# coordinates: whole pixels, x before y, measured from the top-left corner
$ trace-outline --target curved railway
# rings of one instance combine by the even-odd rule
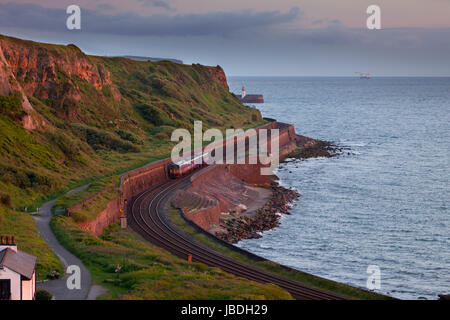
[[[196,262],[200,262],[210,266],[217,267],[234,275],[258,282],[263,283],[273,283],[288,291],[295,299],[312,300],[338,300],[344,298],[332,293],[316,289],[265,271],[226,256],[192,239],[170,225],[167,221],[163,212],[165,204],[172,193],[177,189],[188,183],[190,175],[180,179],[171,181],[157,185],[150,189],[141,193],[132,199],[128,206],[128,218],[130,226],[147,240],[181,258],[187,259],[188,255],[192,255],[192,260]]]

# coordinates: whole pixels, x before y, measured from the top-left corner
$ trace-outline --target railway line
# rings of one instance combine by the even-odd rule
[[[261,283],[272,283],[277,285],[288,291],[295,299],[310,300],[339,300],[344,298],[335,294],[310,287],[299,283],[265,271],[226,256],[192,239],[171,225],[166,219],[163,212],[166,203],[173,192],[189,183],[189,175],[182,178],[165,182],[155,186],[148,190],[141,193],[132,199],[128,206],[128,218],[131,228],[140,234],[147,240],[181,258],[187,259],[188,255],[192,255],[192,260],[196,262],[200,262],[213,267],[217,267],[226,272]]]

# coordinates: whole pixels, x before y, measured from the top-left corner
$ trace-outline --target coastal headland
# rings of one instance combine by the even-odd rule
[[[45,215],[58,243],[82,261],[92,276],[93,283],[106,288],[105,299],[268,299],[313,298],[381,298],[378,295],[286,268],[260,258],[245,263],[261,263],[258,278],[245,277],[252,268],[239,266],[243,261],[233,261],[228,269],[221,262],[230,263],[217,256],[217,250],[231,255],[237,248],[229,244],[245,237],[256,237],[258,232],[277,226],[278,213],[288,212],[289,205],[298,194],[275,185],[276,177],[260,175],[261,164],[225,165],[210,165],[180,179],[169,179],[167,169],[170,151],[174,145],[170,138],[172,132],[179,128],[192,131],[194,121],[202,121],[205,128],[279,129],[280,157],[323,155],[324,143],[297,135],[293,126],[270,119],[263,119],[259,110],[244,106],[235,95],[230,93],[225,73],[220,66],[183,65],[167,61],[155,62],[85,55],[76,45],[57,45],[33,42],[0,35],[0,161],[0,231],[5,234],[14,234],[21,248],[37,257],[37,281],[52,279],[65,274],[62,262],[36,226],[33,216],[39,219],[44,204],[57,199],[51,210],[45,210]],[[162,230],[138,230],[128,214],[138,199],[143,199],[142,208],[151,204],[153,217],[172,234],[177,226],[161,215],[174,213],[200,228],[194,236],[214,236],[216,249],[198,249],[196,242],[177,239],[187,245],[182,250],[166,247],[169,234],[161,235]],[[208,264],[207,252],[220,259]],[[122,228],[118,221],[126,219],[131,227]],[[185,250],[195,249],[191,263]],[[87,186],[77,193],[67,192],[82,186]],[[290,281],[299,282],[293,287],[286,284]],[[115,274],[120,265],[120,280]],[[304,289],[305,284],[318,290]],[[152,242],[146,232],[153,234]],[[188,235],[180,231],[183,239]],[[142,211],[132,211],[139,216]]]

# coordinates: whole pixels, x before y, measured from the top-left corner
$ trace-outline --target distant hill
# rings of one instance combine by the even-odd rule
[[[133,56],[121,56],[119,57],[127,58],[132,60],[141,61],[149,61],[154,62],[165,61],[169,61],[174,63],[183,64],[183,62],[184,61],[175,59],[167,58],[157,58],[151,57]]]

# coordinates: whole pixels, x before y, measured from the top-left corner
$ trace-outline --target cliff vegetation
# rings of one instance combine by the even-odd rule
[[[29,251],[39,256],[38,274],[43,275],[61,268],[52,252],[39,237],[31,216],[26,213],[34,211],[46,201],[62,195],[72,188],[123,172],[169,155],[173,144],[170,140],[171,131],[176,128],[192,129],[193,120],[202,120],[204,129],[211,127],[250,127],[262,122],[259,111],[245,107],[229,91],[224,72],[219,66],[183,65],[166,61],[150,62],[87,55],[74,45],[56,45],[33,42],[0,35],[0,232],[7,234],[16,233],[16,239],[22,248],[36,248]]]

